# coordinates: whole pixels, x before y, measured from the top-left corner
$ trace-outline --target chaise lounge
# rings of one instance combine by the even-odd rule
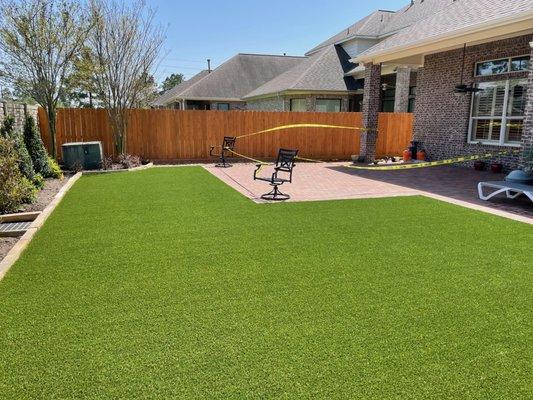
[[[502,193],[506,194],[507,198],[511,199],[515,199],[521,195],[526,195],[533,203],[533,186],[521,183],[505,181],[494,181],[490,182],[479,182],[478,187],[479,199],[486,201]],[[493,191],[485,196],[484,192],[484,188],[493,189]]]

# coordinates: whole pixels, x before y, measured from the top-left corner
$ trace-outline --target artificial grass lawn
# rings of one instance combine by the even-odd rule
[[[533,229],[526,225],[420,197],[266,205],[253,204],[202,169],[194,167],[86,177],[77,182],[0,286],[0,398],[78,399],[145,398],[289,398],[429,399],[458,398],[516,399],[531,396],[532,249]]]

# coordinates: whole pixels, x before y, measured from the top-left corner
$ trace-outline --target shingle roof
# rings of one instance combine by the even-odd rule
[[[279,75],[283,73],[305,60],[305,57],[300,57],[273,55],[243,54],[238,54],[215,69],[211,73],[203,74],[203,76],[192,84],[184,88],[178,87],[170,98],[167,96],[163,105],[177,98],[195,99],[224,100],[240,100],[243,96]],[[155,101],[160,104],[160,98]]]
[[[297,91],[347,91],[357,89],[355,80],[351,77],[345,77],[344,74],[355,66],[349,62],[349,56],[340,46],[330,45],[307,59],[291,69],[244,96],[245,99],[255,97],[292,90]]]
[[[413,4],[409,4],[397,11],[378,10],[362,19],[314,48],[307,53],[309,55],[330,44],[336,44],[341,43],[353,38],[362,37],[379,39],[387,36],[418,21],[436,13],[457,0],[414,0]]]
[[[378,10],[362,19],[325,41],[321,43],[306,53],[307,55],[311,55],[321,49],[329,45],[340,43],[352,38],[359,36],[370,37],[378,36],[382,28],[382,25],[386,24],[390,18],[394,15],[393,11]]]
[[[365,59],[375,54],[380,54],[424,42],[444,36],[451,35],[456,32],[483,26],[490,22],[496,23],[505,20],[522,13],[530,13],[533,20],[533,0],[458,0],[437,12],[422,19],[410,26],[404,28],[395,34],[362,53],[357,58]]]
[[[208,70],[204,70],[187,80],[177,85],[161,94],[157,99],[153,101],[152,105],[157,107],[158,106],[164,106],[179,98],[181,93],[207,75],[209,72]]]

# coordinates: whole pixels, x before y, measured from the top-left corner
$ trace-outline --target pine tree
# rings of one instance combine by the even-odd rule
[[[36,125],[35,120],[32,116],[26,116],[23,133],[24,138],[24,142],[33,163],[33,167],[35,172],[40,174],[44,177],[49,177],[51,173],[48,161],[48,155]]]

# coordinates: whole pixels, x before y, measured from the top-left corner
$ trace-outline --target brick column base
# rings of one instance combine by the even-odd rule
[[[378,121],[379,113],[381,106],[381,65],[375,65],[370,63],[365,65],[365,70],[364,91],[362,107],[362,122],[363,128],[369,129],[369,131],[363,131],[361,135],[360,150],[360,155],[364,157],[366,162],[372,162],[375,158]]]

